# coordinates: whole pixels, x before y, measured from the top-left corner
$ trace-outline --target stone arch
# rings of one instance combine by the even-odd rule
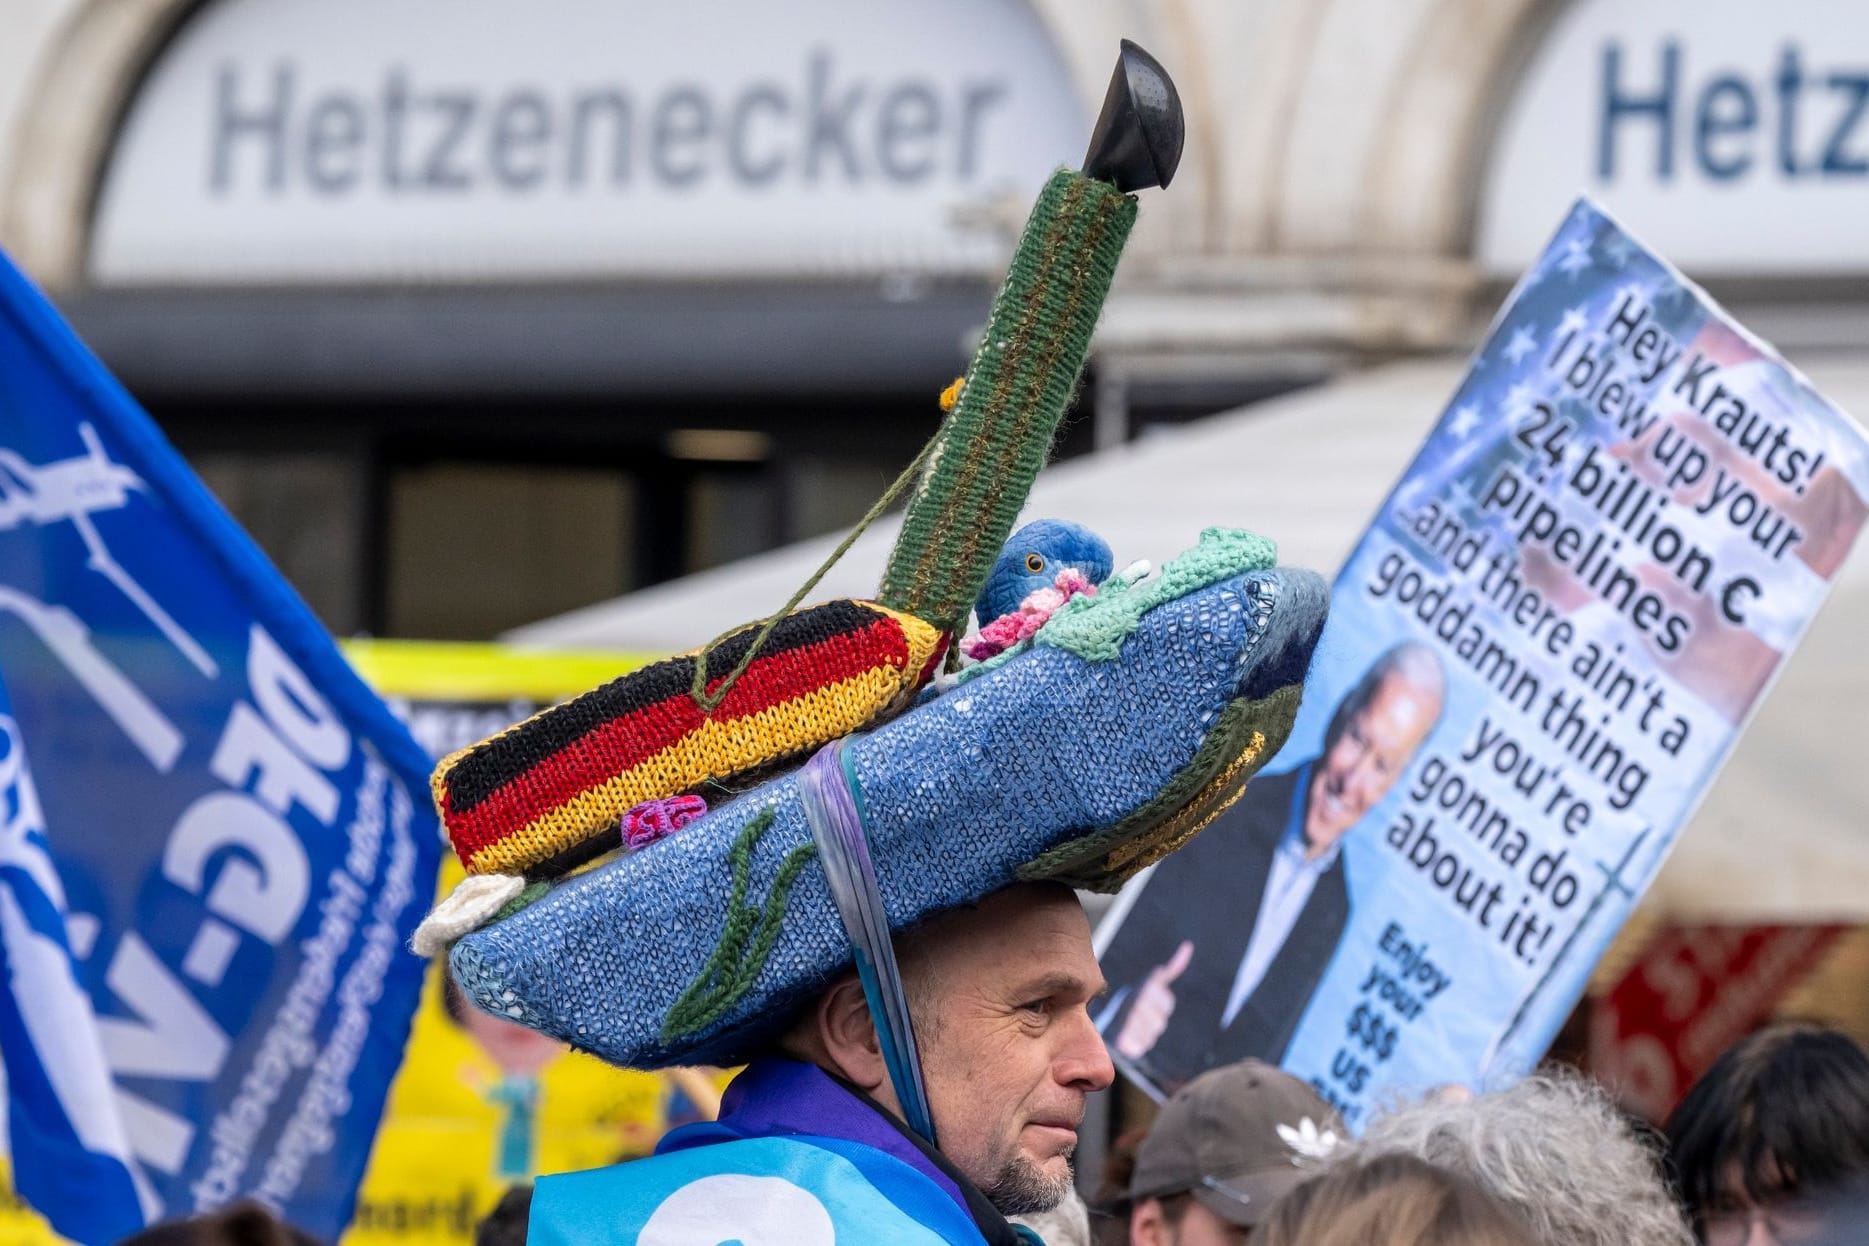
[[[1472,254],[1486,166],[1522,73],[1571,0],[1497,0],[1493,3],[1440,0],[1423,22],[1411,72],[1386,110],[1391,121],[1371,167],[1369,213],[1364,225],[1372,244],[1382,249],[1466,258]]]
[[[12,166],[0,191],[0,230],[18,262],[44,286],[58,293],[81,285],[93,203],[119,126],[149,69],[201,0],[81,0],[55,37],[32,88],[17,131]]]
[[[1568,0],[1289,0],[1236,15],[1213,13],[1214,35],[1253,44],[1240,54],[1249,80],[1236,91],[1227,186],[1229,249],[1241,255],[1446,260],[1466,255],[1477,190],[1471,186],[1521,62]]]
[[[1382,219],[1370,221],[1370,235],[1379,245],[1466,258],[1472,254],[1484,177],[1495,139],[1524,70],[1571,0],[1502,0],[1497,4],[1463,4],[1458,0],[1445,0],[1423,30],[1414,71],[1391,111],[1392,135],[1379,150],[1388,158],[1372,167],[1372,203],[1381,204]],[[1405,144],[1416,154],[1412,161],[1398,157]],[[1486,14],[1486,22],[1475,28],[1477,13]],[[1449,78],[1454,90],[1443,88],[1442,76]]]

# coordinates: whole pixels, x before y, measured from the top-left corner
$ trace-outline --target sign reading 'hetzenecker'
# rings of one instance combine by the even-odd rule
[[[999,0],[948,0],[940,6],[850,4],[840,0],[720,3],[702,23],[678,6],[491,0],[329,0],[303,7],[252,0],[224,0],[193,9],[137,88],[101,182],[88,265],[96,283],[403,282],[414,276],[462,280],[904,273],[989,276],[1006,263],[1000,206],[1030,198],[1051,170],[1055,154],[1081,141],[1087,116],[1066,63],[1035,11]]]

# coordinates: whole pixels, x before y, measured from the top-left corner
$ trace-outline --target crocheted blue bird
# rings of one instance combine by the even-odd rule
[[[1017,530],[1003,548],[974,607],[981,626],[1017,611],[1022,601],[1035,590],[1052,587],[1059,572],[1068,568],[1079,571],[1092,585],[1103,583],[1113,571],[1113,555],[1108,543],[1081,524],[1057,519],[1038,519]]]

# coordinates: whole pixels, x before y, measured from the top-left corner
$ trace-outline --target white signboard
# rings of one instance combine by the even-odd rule
[[[876,4],[855,0],[736,0],[688,5],[550,0],[222,0],[190,20],[135,98],[103,180],[89,264],[99,284],[343,281],[989,270],[1005,256],[993,224],[999,203],[1025,204],[1051,169],[1080,157],[1091,118],[1037,17],[1020,0],[946,0],[940,5]]]
[[[1517,87],[1488,166],[1480,213],[1477,258],[1489,272],[1514,275],[1539,254],[1549,216],[1581,190],[1590,193],[1677,264],[1709,275],[1824,274],[1869,270],[1869,10],[1856,0],[1707,0],[1577,0],[1560,16]]]

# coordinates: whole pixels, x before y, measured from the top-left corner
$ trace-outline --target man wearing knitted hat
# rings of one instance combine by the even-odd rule
[[[651,1210],[638,1241],[686,1241],[683,1232],[705,1228],[706,1240],[812,1242],[834,1222],[815,1202],[834,1207],[840,1234],[873,1224],[880,1240],[977,1241],[1009,1246],[1024,1239],[1003,1217],[1051,1210],[1072,1186],[1072,1157],[1088,1094],[1108,1088],[1115,1074],[1085,1007],[1102,986],[1082,909],[1071,890],[1054,884],[1017,884],[972,905],[944,913],[896,938],[937,1147],[903,1123],[911,1116],[895,1089],[862,985],[854,972],[843,974],[800,1010],[787,1031],[734,1080],[723,1100],[720,1122],[686,1127],[667,1138],[657,1152],[668,1158],[728,1141],[809,1138],[860,1144],[841,1153],[856,1160],[849,1173],[813,1174],[804,1182],[787,1172],[769,1199],[748,1200],[743,1175],[702,1177]],[[559,1225],[567,1238],[580,1236],[586,1210],[614,1225],[618,1169],[542,1179],[532,1215],[535,1244]],[[936,1235],[913,1239],[877,1205],[874,1222],[859,1218],[880,1193]]]
[[[1241,1240],[1264,1219],[1275,1199],[1307,1178],[1314,1164],[1329,1155],[1346,1136],[1337,1114],[1305,1083],[1264,1063],[1249,1060],[1214,1069],[1191,1081],[1167,1101],[1139,1147],[1126,1198],[1131,1246],[1221,1246]]]
[[[916,482],[876,601],[840,600],[794,611],[816,576],[779,612],[694,651],[639,669],[442,762],[432,782],[444,824],[469,876],[416,931],[417,950],[443,951],[468,1001],[624,1068],[747,1064],[723,1097],[720,1120],[675,1130],[643,1161],[538,1180],[528,1230],[535,1243],[1014,1243],[1024,1236],[1004,1216],[1050,1208],[1066,1190],[1086,1097],[1114,1078],[1087,1006],[1104,987],[1074,888],[1110,890],[1186,842],[1232,801],[1290,731],[1329,598],[1321,576],[1279,566],[1270,540],[1219,528],[1153,575],[1134,567],[1059,606],[1029,635],[928,687],[996,563],[1073,390],[1141,187],[1165,184],[1182,147],[1179,102],[1159,64],[1126,42],[1083,172],[1054,173],[1028,223],[973,365],[933,443],[899,483]]]

